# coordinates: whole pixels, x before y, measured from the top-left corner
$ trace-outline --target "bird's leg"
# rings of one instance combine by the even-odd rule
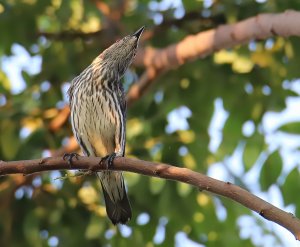
[[[76,153],[65,153],[63,156],[63,160],[67,160],[69,165],[70,165],[71,168],[72,164],[72,161],[75,156],[76,160],[78,160],[78,158],[80,155]]]
[[[112,154],[107,155],[101,159],[100,163],[101,165],[104,161],[106,165],[107,170],[108,169],[112,168],[113,164],[113,160],[115,159],[116,155],[116,153],[112,153]]]

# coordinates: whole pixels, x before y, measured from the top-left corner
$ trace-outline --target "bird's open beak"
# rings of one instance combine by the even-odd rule
[[[134,36],[138,39],[139,39],[139,38],[143,32],[143,31],[145,27],[146,26],[142,26],[141,28],[137,30],[134,34],[131,35]]]

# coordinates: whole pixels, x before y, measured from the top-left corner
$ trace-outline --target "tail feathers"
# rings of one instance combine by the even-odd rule
[[[106,209],[108,216],[114,225],[119,224],[125,224],[131,219],[132,215],[131,208],[127,195],[125,188],[125,186],[123,186],[123,198],[119,200],[113,201],[110,197],[108,193],[105,189],[103,185],[102,186],[103,191],[106,207]]]

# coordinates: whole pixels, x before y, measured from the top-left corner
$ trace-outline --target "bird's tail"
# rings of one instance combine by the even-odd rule
[[[103,192],[105,201],[107,214],[113,224],[125,224],[131,219],[132,215],[131,208],[127,195],[126,191],[123,177],[121,172],[109,171],[105,171],[97,173],[100,179]]]

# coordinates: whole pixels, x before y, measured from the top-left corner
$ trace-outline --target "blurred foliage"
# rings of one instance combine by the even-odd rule
[[[56,150],[67,143],[72,133],[68,121],[59,129],[50,129],[50,124],[66,103],[65,92],[69,81],[79,73],[104,49],[114,41],[144,25],[149,30],[158,30],[152,40],[145,40],[144,45],[163,47],[179,41],[187,35],[215,27],[224,22],[233,23],[263,12],[279,12],[288,9],[300,9],[300,4],[298,0],[280,1],[190,1],[116,0],[112,1],[10,0],[0,1],[0,54],[1,58],[0,85],[0,160],[34,159],[48,154],[47,150]],[[159,161],[185,167],[205,173],[218,162],[230,173],[230,158],[238,149],[241,154],[242,175],[230,174],[233,182],[251,190],[251,186],[243,181],[243,176],[260,162],[261,174],[252,181],[264,191],[275,185],[283,192],[284,205],[292,204],[296,205],[296,215],[300,216],[300,200],[295,197],[300,189],[298,168],[286,169],[280,146],[268,142],[268,134],[277,133],[299,134],[299,122],[294,120],[269,131],[264,129],[262,124],[267,112],[280,112],[285,109],[287,97],[300,97],[288,85],[299,76],[300,52],[299,39],[275,37],[264,41],[252,41],[248,44],[217,52],[209,57],[186,64],[162,76],[149,92],[128,110],[127,154],[143,159]],[[177,232],[184,233],[192,240],[207,246],[254,246],[251,238],[242,236],[237,220],[243,215],[252,215],[250,211],[227,199],[219,199],[183,184],[125,173],[134,215],[127,227],[114,227],[107,219],[99,185],[94,176],[89,176],[57,180],[53,178],[64,176],[63,172],[50,172],[26,177],[18,176],[0,177],[0,246],[30,246],[34,247],[47,246],[174,246]],[[41,71],[35,74],[29,71],[35,66],[29,62],[20,74],[26,86],[16,93],[13,89],[17,87],[4,69],[4,63],[12,56],[19,55],[13,49],[23,47],[30,57],[39,56],[42,60]],[[214,106],[220,101],[229,115],[224,126],[215,120],[222,127],[211,130],[221,136],[221,142],[214,150],[209,147],[212,137],[208,130],[214,116],[222,108]],[[132,68],[123,79],[127,89],[142,72],[142,68]],[[184,123],[172,132],[169,117],[171,112],[177,115],[177,121]],[[280,244],[280,239],[260,222],[260,227]],[[247,125],[254,129],[249,133],[243,130]],[[300,152],[295,147],[294,156]]]

